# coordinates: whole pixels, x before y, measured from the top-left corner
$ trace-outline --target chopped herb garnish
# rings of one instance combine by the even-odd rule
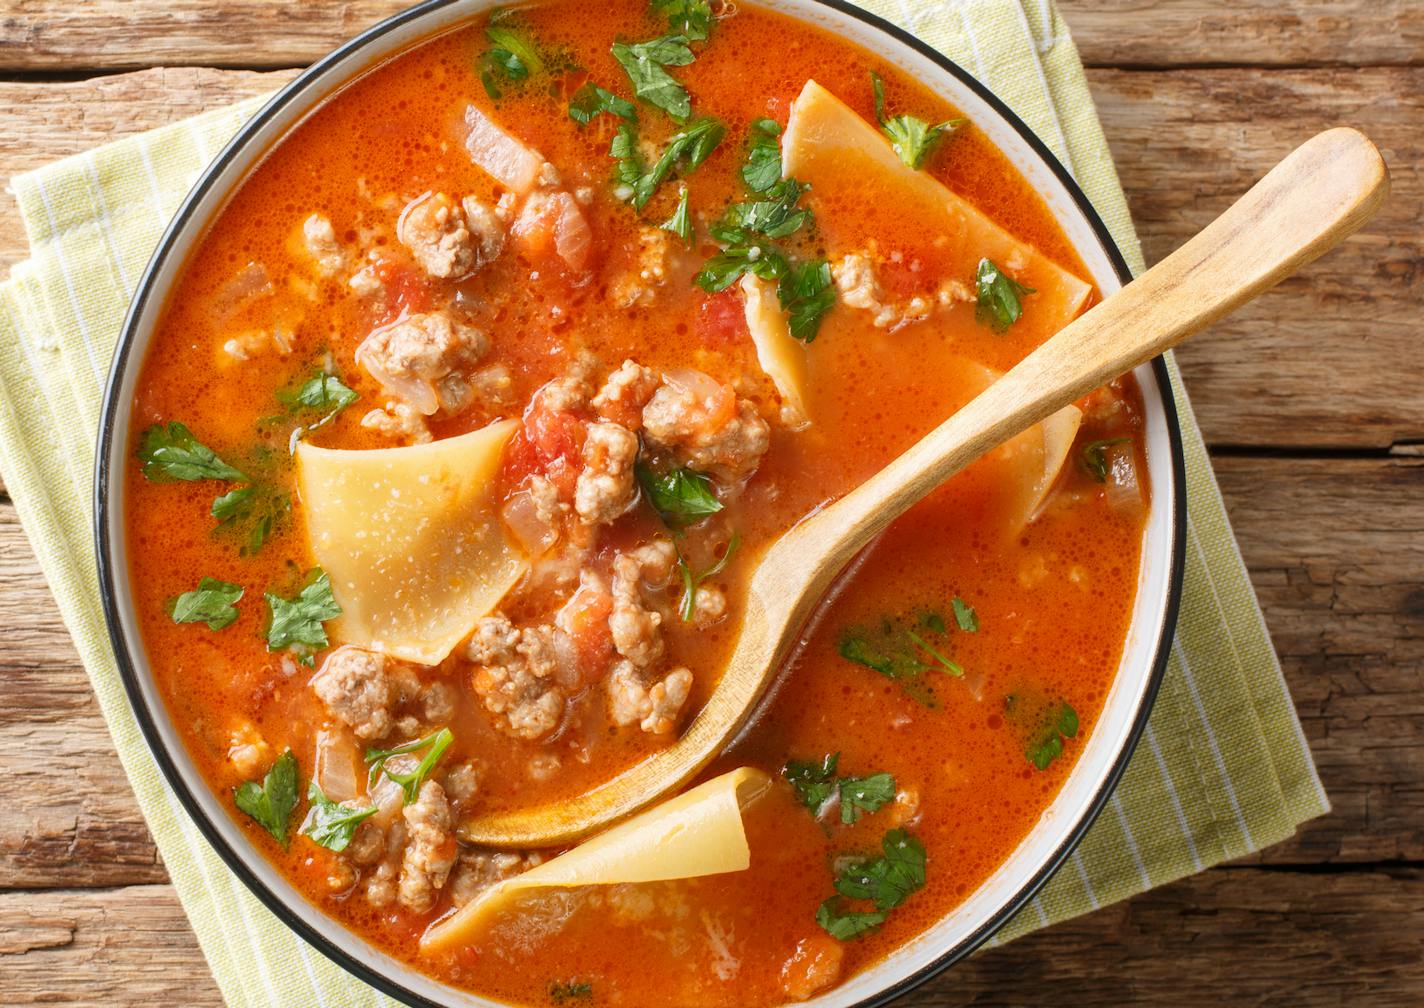
[[[884,89],[882,79],[872,71],[871,75],[877,118],[885,135],[891,140],[893,148],[904,164],[913,169],[919,170],[931,149],[945,136],[963,124],[964,119],[952,119],[933,126],[911,115],[901,115],[887,119],[885,112]]]
[[[839,752],[824,755],[819,761],[788,761],[781,772],[795,792],[799,801],[814,814],[818,814],[835,790],[835,778]]]
[[[872,911],[849,911],[845,909],[845,901],[841,896],[831,896],[818,907],[815,922],[832,937],[840,941],[852,940],[880,926],[888,918],[888,913]]]
[[[631,102],[588,80],[576,90],[571,99],[568,108],[569,117],[585,126],[601,113],[608,113],[629,121],[636,121],[636,108]]]
[[[791,267],[784,255],[770,245],[756,241],[750,241],[745,245],[728,247],[708,260],[694,278],[695,283],[710,294],[724,290],[746,273],[770,280],[779,280],[790,272]]]
[[[951,603],[956,623],[960,630],[968,632],[977,632],[979,628],[978,618],[975,609],[959,597],[952,597]]]
[[[225,462],[212,450],[198,441],[184,424],[174,421],[149,427],[143,434],[137,456],[144,464],[142,470],[146,478],[153,482],[217,480],[232,481],[245,481],[244,474]]]
[[[856,823],[862,814],[875,812],[888,802],[894,800],[896,789],[894,777],[889,772],[880,772],[864,777],[844,777],[838,783],[841,823],[846,824]]]
[[[781,153],[778,138],[781,132],[781,126],[772,119],[765,118],[752,122],[750,129],[751,133],[746,164],[741,169],[742,178],[749,189],[758,193],[768,192],[781,181],[782,173]]]
[[[932,688],[923,681],[923,673],[933,670],[957,677],[964,676],[964,669],[948,655],[948,628],[943,615],[926,610],[913,620],[902,617],[884,619],[878,627],[851,627],[844,631],[839,642],[839,652],[843,658],[866,667],[899,682],[907,694],[928,706],[934,706]],[[961,615],[956,607],[956,620]]]
[[[725,127],[718,119],[703,116],[670,138],[656,163],[631,184],[633,188],[632,202],[637,209],[642,210],[657,189],[676,169],[684,176],[701,165],[721,141],[725,133]],[[631,169],[624,166],[625,161],[637,164],[635,139],[631,156],[610,151],[611,155],[620,159],[619,180],[623,181]],[[614,146],[619,152],[626,149],[627,143],[615,135]],[[624,126],[628,134],[632,135],[632,128]]]
[[[379,774],[383,771],[389,779],[401,786],[407,805],[415,800],[426,777],[453,740],[453,733],[447,728],[443,728],[428,736],[387,750],[368,749],[364,757],[366,762],[371,765],[368,778],[368,789],[374,787]],[[415,768],[408,772],[394,772],[387,767],[387,761],[394,756],[410,754],[429,747],[428,751]]]
[[[1110,439],[1093,441],[1084,446],[1082,453],[1084,465],[1098,483],[1107,483],[1109,470],[1109,462],[1106,450],[1114,446],[1131,442],[1131,437],[1121,437]]]
[[[1038,770],[1045,770],[1064,750],[1063,740],[1075,737],[1080,726],[1077,712],[1065,701],[1049,709],[1042,725],[1030,738],[1026,751],[1029,760]]]
[[[306,378],[276,392],[275,397],[286,408],[284,413],[263,419],[259,424],[272,425],[295,421],[295,425],[289,434],[287,446],[289,452],[294,452],[298,441],[328,424],[345,408],[358,400],[358,394],[343,383],[339,375],[324,368],[317,368]],[[316,417],[308,422],[307,417]]]
[[[803,263],[789,270],[778,282],[778,297],[782,307],[787,312],[790,336],[802,342],[809,343],[816,339],[823,316],[835,305],[836,293],[829,264],[825,259]]]
[[[715,227],[714,236],[728,244],[747,244],[750,234],[756,234],[771,239],[783,239],[814,220],[811,211],[798,207],[799,200],[810,188],[791,177],[778,182],[764,193],[769,199],[746,203],[736,203],[729,206],[723,218]]]
[[[847,898],[872,900],[879,911],[887,911],[899,906],[914,892],[923,887],[925,881],[926,854],[922,844],[904,830],[894,829],[886,833],[882,841],[883,857],[855,862],[847,867],[835,883],[836,892]]]
[[[259,551],[273,533],[274,529],[290,510],[291,504],[290,496],[266,482],[235,489],[214,499],[211,515],[219,520],[218,531],[234,531],[240,541],[239,552],[244,555],[252,555]]]
[[[620,198],[631,200],[636,193],[636,187],[644,172],[644,167],[639,149],[636,129],[632,124],[625,122],[619,124],[610,145],[609,156],[616,160],[614,176],[615,182],[626,192],[618,194]]]
[[[265,829],[286,849],[288,842],[288,820],[297,803],[297,760],[288,748],[278,758],[260,783],[253,781],[244,782],[234,789],[235,805]]]
[[[664,111],[679,123],[685,122],[691,114],[691,100],[685,88],[663,68],[670,66],[679,67],[692,63],[695,57],[688,45],[689,36],[670,34],[642,43],[615,43],[610,50],[614,58],[626,72],[638,98]]]
[[[976,291],[977,297],[976,320],[991,327],[998,332],[1006,331],[1022,314],[1022,297],[1037,291],[1020,284],[1003,272],[991,261],[986,258],[979,261],[976,277]]]
[[[569,1000],[590,998],[592,994],[592,984],[588,981],[552,981],[549,986],[549,995],[552,1002],[558,1006]]]
[[[692,41],[700,41],[708,38],[714,21],[714,16],[709,0],[651,0],[650,8],[667,16],[670,31],[683,36]]]
[[[314,665],[313,655],[316,651],[327,646],[329,642],[323,623],[340,615],[343,610],[334,600],[328,575],[318,567],[307,574],[307,582],[294,599],[285,599],[268,592],[265,596],[270,612],[270,622],[267,634],[267,646],[269,651],[288,649],[306,666]]]
[[[510,19],[510,11],[497,9],[491,16],[485,31],[492,47],[479,60],[479,74],[483,85],[490,98],[497,101],[502,97],[498,82],[501,75],[510,82],[522,82],[532,75],[543,72],[545,66],[534,45],[512,26],[499,22]]]
[[[684,186],[681,191],[678,205],[673,215],[659,226],[662,229],[678,235],[686,243],[691,244],[693,236],[693,227],[690,215],[688,189]]]
[[[378,809],[375,805],[359,808],[353,808],[328,799],[314,779],[309,782],[308,798],[312,803],[300,831],[319,845],[336,852],[344,851],[351,841],[359,823],[376,813]]]
[[[884,923],[890,911],[902,904],[910,895],[924,886],[926,875],[926,856],[923,844],[903,830],[897,829],[888,832],[882,840],[883,857],[855,861],[845,868],[834,883],[838,894],[821,903],[816,915],[816,923],[833,937],[842,941],[856,938]],[[846,909],[846,899],[872,901],[877,908],[873,911]]]
[[[242,586],[208,577],[202,577],[196,589],[180,594],[168,604],[168,611],[174,623],[186,623],[203,622],[213,631],[222,630],[237,620],[238,614],[235,604],[242,598],[245,590]]]
[[[716,496],[710,479],[705,475],[686,468],[675,468],[660,474],[643,465],[637,465],[636,470],[637,478],[650,503],[665,523],[674,528],[690,525],[722,510],[723,506]]]
[[[684,590],[680,600],[679,611],[681,618],[684,622],[691,622],[695,616],[697,592],[703,582],[721,573],[729,562],[739,543],[739,536],[735,531],[728,542],[722,555],[713,565],[699,573],[693,571],[679,549],[677,564]]]

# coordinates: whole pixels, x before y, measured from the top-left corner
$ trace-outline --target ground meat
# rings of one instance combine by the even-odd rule
[[[355,358],[387,391],[427,416],[440,412],[448,414],[458,413],[470,404],[475,395],[465,373],[488,349],[488,339],[482,331],[437,312],[411,315],[374,331],[361,343]]]
[[[418,913],[428,912],[433,906],[437,894],[445,885],[458,853],[448,804],[443,788],[436,781],[426,781],[422,786],[416,801],[404,807],[403,814],[408,836],[399,876],[398,899],[402,907]]]
[[[368,818],[358,824],[344,853],[349,860],[358,865],[367,866],[377,863],[386,854],[386,831],[374,819]]]
[[[489,712],[497,716],[497,727],[516,737],[533,740],[546,736],[556,728],[562,718],[566,696],[556,681],[561,666],[554,639],[561,631],[547,625],[518,629],[501,615],[481,619],[466,649],[467,658],[478,666],[473,673],[473,687]]]
[[[270,329],[251,330],[239,333],[225,340],[222,347],[224,354],[236,361],[245,361],[272,353],[284,356],[291,353],[293,334],[281,325]]]
[[[501,881],[514,877],[542,863],[545,858],[537,852],[515,852],[488,850],[464,850],[460,854],[451,884],[451,899],[454,907],[462,907],[473,900],[487,889]]]
[[[671,233],[661,228],[644,225],[637,230],[637,245],[629,267],[614,280],[609,289],[609,297],[617,307],[645,306],[651,303],[667,278],[670,255],[673,250]]]
[[[339,243],[330,220],[321,214],[313,213],[303,221],[302,232],[304,245],[321,275],[332,278],[347,267],[347,255]]]
[[[377,908],[389,907],[396,902],[401,862],[406,839],[406,828],[403,819],[396,819],[385,831],[384,848],[375,855],[381,860],[367,876],[365,882],[365,893],[368,903]]]
[[[432,437],[423,415],[404,402],[391,400],[383,409],[374,409],[365,414],[360,421],[361,426],[409,444],[421,444],[430,442]]]
[[[611,591],[612,609],[609,619],[609,628],[615,650],[639,667],[649,667],[662,656],[663,648],[660,632],[663,615],[647,606],[643,594],[644,582],[654,587],[666,581],[676,560],[676,548],[665,540],[658,540],[633,551],[617,555],[614,560]]]
[[[726,597],[722,590],[712,585],[700,585],[696,590],[693,602],[691,623],[700,628],[707,627],[717,622],[725,616],[727,609]]]
[[[503,246],[504,231],[493,210],[473,197],[466,197],[459,205],[446,193],[433,193],[420,197],[407,206],[397,225],[397,239],[410,250],[418,263],[432,276],[440,278],[457,278],[470,274],[498,255]]]
[[[376,740],[388,734],[392,726],[392,707],[396,699],[396,692],[383,655],[352,646],[343,646],[330,653],[311,681],[312,688],[334,716],[352,728],[356,735],[364,740]]]
[[[481,369],[469,377],[469,385],[477,399],[492,406],[502,406],[512,404],[514,397],[514,386],[513,377],[508,367],[500,362]]]
[[[273,762],[273,756],[271,748],[251,722],[243,721],[231,730],[228,758],[239,775],[247,779],[254,779],[263,775]]]
[[[586,406],[593,394],[592,377],[599,366],[598,358],[588,351],[579,351],[572,360],[564,376],[544,386],[539,393],[543,407],[555,412],[575,412]]]
[[[658,373],[631,360],[625,360],[621,366],[609,376],[602,388],[592,399],[591,405],[601,417],[635,431],[642,427],[642,411],[662,381]]]
[[[688,669],[680,667],[672,670],[661,680],[649,686],[642,673],[632,662],[624,660],[616,663],[607,682],[609,717],[617,726],[624,727],[637,722],[643,731],[660,734],[669,732],[675,727],[677,718],[688,697],[692,681],[692,674]]]
[[[639,448],[637,435],[614,422],[596,422],[588,425],[586,438],[582,451],[584,466],[576,481],[574,504],[576,512],[583,521],[591,525],[612,523],[632,505],[636,491],[634,467]]]
[[[643,412],[644,431],[651,446],[668,451],[684,466],[716,475],[732,484],[750,477],[770,444],[770,429],[750,401],[735,398],[731,389],[698,374],[690,381],[664,381],[651,398]]]
[[[479,770],[473,763],[465,762],[450,769],[445,773],[443,786],[449,799],[456,802],[469,802],[477,793],[479,788],[480,774]]]
[[[886,298],[879,283],[874,262],[875,251],[849,253],[832,266],[832,272],[842,303],[850,307],[867,311],[871,314],[872,324],[880,328],[894,329],[929,317],[936,307],[946,307],[957,301],[973,301],[974,293],[965,282],[951,279],[942,280],[932,294],[914,296],[901,303]]]

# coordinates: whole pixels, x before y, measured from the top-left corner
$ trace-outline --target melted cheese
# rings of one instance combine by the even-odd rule
[[[1036,293],[1025,299],[1024,310],[1051,334],[1079,314],[1091,290],[1091,286],[1052,262],[1033,248],[1017,239],[927,173],[906,167],[880,132],[822,86],[809,80],[792,106],[782,145],[783,172],[812,186],[810,198],[819,208],[880,202],[896,207],[905,224],[934,237],[939,260],[946,264],[947,277],[972,286],[979,260],[988,258]]]
[[[795,430],[805,426],[810,422],[805,402],[806,374],[806,347],[791,336],[786,314],[781,308],[775,282],[746,273],[739,283],[744,296],[744,316],[752,337],[760,366],[772,381],[782,398],[790,424]]]
[[[742,871],[750,866],[750,851],[740,813],[769,789],[771,782],[765,773],[751,768],[741,768],[715,778],[634,817],[527,872],[492,886],[471,902],[430,928],[420,940],[422,953],[468,943],[491,918],[525,898],[543,890],[671,880]]]
[[[461,436],[409,447],[358,451],[323,449],[301,442],[296,452],[300,492],[311,546],[317,561],[330,577],[333,594],[344,612],[332,628],[335,638],[426,666],[440,663],[523,575],[527,563],[507,540],[492,491],[504,446],[517,424],[506,420]]]

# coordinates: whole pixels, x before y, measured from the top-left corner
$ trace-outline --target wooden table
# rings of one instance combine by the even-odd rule
[[[1422,0],[1064,0],[1149,259],[1158,259],[1206,222],[1295,143],[1328,124],[1361,126],[1382,148],[1393,172],[1394,194],[1377,220],[1345,247],[1191,344],[1180,358],[1237,532],[1335,811],[1277,847],[983,954],[905,999],[908,1006],[1189,1004],[1400,1005],[1424,1002],[1424,384],[1424,10]],[[7,497],[0,501],[0,1005],[216,1006],[221,1003],[122,774],[86,680]],[[0,6],[0,177],[281,84],[333,45],[403,4],[400,0],[300,3],[283,0],[5,0]],[[0,264],[21,260],[27,249],[11,198],[0,193]]]

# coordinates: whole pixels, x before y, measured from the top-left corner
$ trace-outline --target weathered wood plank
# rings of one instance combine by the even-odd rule
[[[1414,460],[1312,460],[1219,458],[1218,475],[1335,811],[1258,859],[1278,864],[1424,859],[1424,572],[1424,464]],[[99,885],[162,880],[162,870],[69,642],[8,505],[0,507],[0,625],[11,629],[0,637],[0,686],[0,780],[8,781],[5,816],[0,816],[0,888]]]
[[[1424,67],[1361,70],[1136,72],[1094,71],[1090,77],[1150,259],[1159,258],[1212,218],[1292,146],[1323,124],[1351,122],[1371,133],[1384,149],[1394,174],[1394,192],[1377,221],[1341,249],[1185,347],[1181,356],[1209,442],[1231,444],[1377,448],[1424,438],[1424,359],[1414,351],[1417,323],[1424,295]],[[271,90],[290,78],[290,71],[262,74],[185,68],[152,70],[61,85],[1,84],[0,110],[0,177],[231,100]],[[26,245],[9,196],[0,193],[0,267],[24,257]]]
[[[409,5],[405,0],[355,0],[294,4],[270,0],[226,0],[222,3],[180,0],[162,5],[111,0],[77,5],[59,0],[13,0],[0,23],[0,71],[67,70],[189,64],[234,67],[298,66],[311,62],[372,23]],[[1088,65],[1153,66],[1220,64],[1312,65],[1317,64],[1394,64],[1424,61],[1424,11],[1412,0],[1319,0],[1285,5],[1269,0],[1247,0],[1229,5],[1216,0],[1062,0],[1064,14]]]
[[[1149,261],[1158,260],[1204,226],[1290,149],[1323,127],[1346,123],[1364,129],[1383,150],[1392,174],[1393,191],[1375,221],[1339,249],[1183,347],[1178,354],[1209,443],[1220,444],[1388,448],[1393,443],[1424,438],[1424,359],[1416,352],[1424,290],[1424,69],[1294,71],[1218,70],[1166,73],[1099,71],[1089,77]]]
[[[185,68],[162,68],[68,83],[0,83],[0,181],[107,142],[152,129],[213,108],[278,89],[295,74],[291,71],[261,73]],[[7,268],[28,255],[28,244],[13,198],[7,189],[0,189],[0,269]]]
[[[1233,869],[1209,872],[1029,936],[1009,946],[980,954],[897,1002],[905,1008],[1072,1003],[1083,1008],[1114,1008],[1126,1004],[1293,1004],[1302,1008],[1402,1004],[1424,984],[1424,936],[1416,924],[1424,912],[1424,878],[1418,870],[1329,874]],[[113,890],[0,895],[0,1002],[15,1006],[58,1003],[87,1008],[147,1008],[152,1005],[218,1006],[222,1005],[170,887],[145,886]]]

